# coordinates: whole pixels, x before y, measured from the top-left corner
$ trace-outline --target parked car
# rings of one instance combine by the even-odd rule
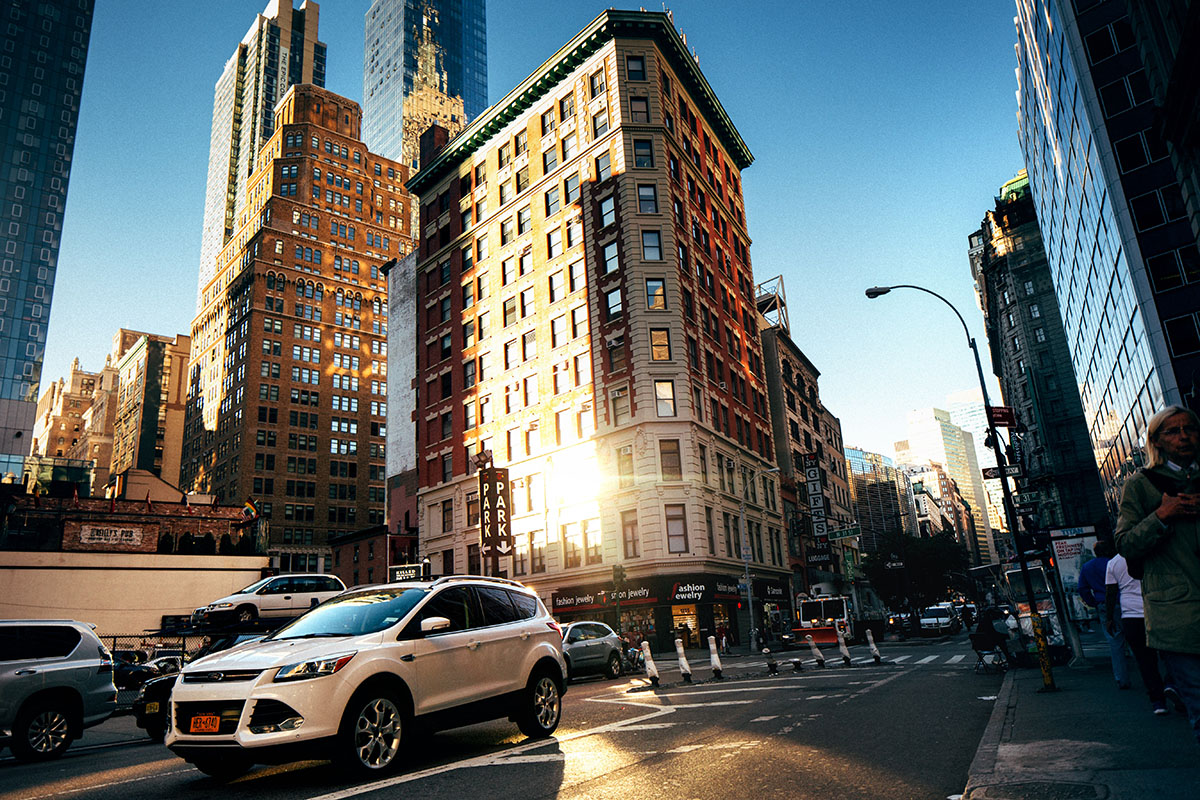
[[[290,618],[298,616],[316,605],[344,591],[346,587],[336,576],[321,574],[291,574],[264,578],[234,593],[195,610],[192,617],[192,624],[196,626],[236,623],[247,624],[261,618]]]
[[[448,576],[434,580],[405,582],[348,590],[256,642],[202,658],[186,665],[173,689],[167,747],[207,774],[226,779],[242,774],[254,763],[283,763],[308,758],[332,758],[350,771],[377,776],[398,766],[414,730],[438,730],[507,716],[529,738],[549,737],[558,726],[566,679],[561,630],[534,591],[507,579]]]
[[[118,651],[118,656],[114,658],[113,671],[113,680],[117,690],[130,690],[138,688],[147,681],[161,674],[155,666],[147,662],[143,662],[130,657],[127,651]]]
[[[569,679],[585,673],[602,673],[609,678],[619,677],[623,673],[622,658],[623,643],[619,636],[605,623],[593,621],[579,621],[568,624],[563,630],[563,653]]]
[[[172,671],[146,681],[141,687],[132,707],[132,712],[139,727],[146,731],[151,739],[161,742],[165,739],[168,723],[168,715],[170,695],[177,680],[180,667]],[[189,662],[213,653],[229,649],[245,643],[262,639],[263,633],[230,633],[212,638],[189,658]]]
[[[920,624],[922,635],[941,635],[953,633],[955,629],[955,619],[951,609],[941,606],[933,606],[922,610],[920,616]]]
[[[113,681],[113,661],[111,653],[101,642],[88,624],[69,620],[0,620],[0,746],[7,745],[19,761],[39,761],[60,757],[85,729],[105,721],[116,709],[116,688]]]

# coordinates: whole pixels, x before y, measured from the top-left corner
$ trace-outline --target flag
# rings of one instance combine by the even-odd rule
[[[250,520],[257,519],[259,514],[258,509],[252,498],[253,497],[248,497],[243,508],[242,513],[243,517]]]
[[[73,503],[73,508],[80,508],[80,500],[79,495],[78,484],[74,484]]]

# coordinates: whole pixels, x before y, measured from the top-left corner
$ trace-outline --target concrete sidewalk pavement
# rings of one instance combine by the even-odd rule
[[[1172,798],[1200,798],[1200,750],[1184,715],[1173,710],[1167,716],[1155,716],[1138,679],[1130,691],[1117,690],[1107,658],[1096,658],[1079,668],[1059,667],[1053,671],[1058,692],[1040,693],[1043,677],[1038,669],[1009,670],[970,769],[963,800],[1060,800]]]

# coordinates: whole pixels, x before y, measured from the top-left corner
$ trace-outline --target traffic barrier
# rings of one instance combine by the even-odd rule
[[[806,635],[805,638],[808,643],[819,668],[825,668],[825,658],[817,646],[812,635]]]
[[[651,682],[652,686],[658,687],[660,682],[659,672],[651,654],[649,642],[643,641],[641,645],[645,665],[646,673]]]
[[[684,651],[682,639],[676,637],[675,642],[675,646],[682,678],[685,683],[692,683],[692,678],[691,670]]]
[[[710,662],[714,679],[721,680],[723,676],[723,671],[721,662],[719,657],[716,636],[708,636],[708,643],[710,654]]]
[[[837,633],[837,641],[840,654],[841,653],[844,666],[851,666],[851,658],[845,640],[844,634],[842,630],[838,628]]]
[[[778,674],[778,666],[774,656],[769,648],[763,648],[762,652],[767,657],[767,666],[769,674]]]
[[[866,632],[866,638],[875,664],[881,664],[881,657],[877,647],[871,630],[867,627]]]

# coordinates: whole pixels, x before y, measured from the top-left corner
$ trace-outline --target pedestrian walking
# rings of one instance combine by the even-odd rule
[[[1158,650],[1169,672],[1176,691],[1184,705],[1196,739],[1200,743],[1200,466],[1195,462],[1200,451],[1200,420],[1193,411],[1173,405],[1156,413],[1147,425],[1147,466],[1129,478],[1124,485],[1116,532],[1116,550],[1127,559],[1132,577],[1141,577],[1147,644]]]
[[[1165,701],[1165,686],[1160,670],[1158,652],[1147,645],[1141,582],[1129,574],[1126,561],[1122,556],[1116,555],[1108,561],[1106,568],[1105,630],[1114,635],[1119,630],[1132,652],[1155,715],[1164,715],[1168,713]]]
[[[1081,567],[1077,588],[1079,594],[1086,607],[1097,610],[1101,621],[1101,629],[1109,646],[1113,675],[1119,689],[1130,689],[1129,669],[1125,651],[1126,643],[1120,625],[1111,626],[1105,623],[1106,569],[1110,560],[1116,553],[1113,543],[1105,539],[1097,540],[1093,548],[1094,557]]]

